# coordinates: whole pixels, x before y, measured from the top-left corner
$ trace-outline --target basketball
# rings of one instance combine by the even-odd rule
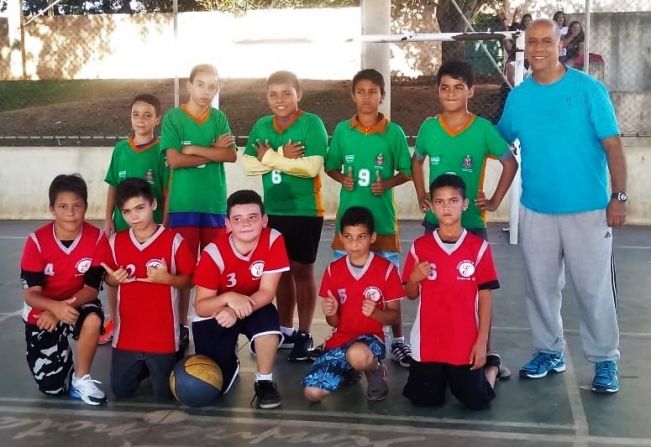
[[[184,358],[177,363],[170,374],[170,389],[176,400],[190,407],[200,407],[210,405],[218,398],[221,393],[223,382],[223,378],[221,369],[213,360],[206,356],[202,355],[193,355]]]

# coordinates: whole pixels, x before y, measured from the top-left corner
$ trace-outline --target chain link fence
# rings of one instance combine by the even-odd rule
[[[187,12],[179,14],[179,34],[175,40],[174,15],[163,8],[157,13],[24,16],[22,30],[16,15],[0,17],[0,134],[0,145],[112,145],[114,140],[130,133],[129,108],[131,97],[144,92],[157,94],[165,108],[174,105],[174,74],[184,77],[195,63],[216,61],[226,78],[219,102],[230,119],[236,134],[244,137],[257,117],[266,112],[263,78],[277,68],[263,57],[285,49],[284,61],[300,63],[305,52],[318,54],[321,62],[302,61],[314,70],[295,69],[305,79],[303,108],[322,115],[328,129],[354,112],[350,97],[350,79],[359,66],[359,43],[344,43],[344,37],[359,35],[359,8],[350,8],[343,14],[331,18],[338,26],[320,34],[313,24],[270,43],[259,43],[266,37],[261,34],[241,35],[234,24],[249,20],[238,13],[235,23],[231,14],[212,12]],[[624,136],[651,136],[651,3],[647,0],[593,0],[588,20],[584,2],[572,2],[523,0],[518,7],[519,12],[514,16],[515,2],[503,10],[484,7],[470,22],[475,31],[496,31],[518,27],[523,13],[529,12],[533,19],[552,16],[556,10],[564,10],[567,24],[576,21],[582,26],[589,59],[575,55],[569,63],[580,69],[590,64],[590,73],[602,80],[610,91]],[[407,43],[391,44],[392,94],[392,119],[404,126],[408,135],[415,135],[422,120],[439,112],[435,78],[436,70],[444,60],[459,59],[469,62],[476,72],[476,93],[470,104],[471,111],[496,122],[509,89],[506,73],[510,55],[509,44],[495,40]],[[444,22],[437,20],[435,1],[394,2],[392,32],[470,32],[470,27],[453,8]],[[230,68],[216,56],[227,40],[240,42],[232,54],[239,69]],[[243,64],[253,58],[260,58],[255,71],[247,71]],[[200,39],[200,30],[208,30],[211,39]],[[284,10],[286,21],[290,14],[301,14],[301,10]],[[174,59],[176,48],[183,57]],[[328,22],[317,14],[316,21]],[[258,11],[261,18],[268,12]]]

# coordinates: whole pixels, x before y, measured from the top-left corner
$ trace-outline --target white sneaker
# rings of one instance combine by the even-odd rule
[[[71,383],[70,396],[73,398],[79,399],[89,405],[98,405],[108,402],[105,393],[94,384],[102,383],[92,379],[89,373],[80,378],[78,378],[73,374]]]

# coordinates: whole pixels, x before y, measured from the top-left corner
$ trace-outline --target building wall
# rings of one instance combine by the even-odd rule
[[[0,147],[0,191],[0,219],[43,219],[49,217],[47,195],[49,183],[57,174],[78,172],[86,179],[89,189],[89,204],[88,219],[103,219],[107,187],[103,180],[110,158],[112,147],[81,148],[77,147]],[[631,198],[628,207],[627,222],[634,224],[651,225],[651,197],[648,193],[651,188],[651,138],[624,138],[625,151],[629,173],[628,191]],[[410,181],[395,190],[395,199],[400,219],[420,220],[422,216],[417,203],[413,185]],[[261,181],[259,177],[249,177],[245,175],[242,162],[226,164],[230,190],[241,189],[253,189],[261,192]],[[323,195],[327,218],[333,218],[338,204],[339,185],[323,173]],[[494,189],[500,172],[499,162],[489,161],[484,191],[490,195]],[[493,221],[508,221],[508,195],[501,207],[489,217]]]

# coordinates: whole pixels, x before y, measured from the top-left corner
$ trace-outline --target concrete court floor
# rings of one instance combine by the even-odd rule
[[[651,446],[651,354],[651,227],[627,227],[615,230],[615,251],[619,285],[622,360],[620,365],[621,391],[613,396],[596,395],[589,391],[593,369],[583,357],[578,334],[577,312],[569,280],[563,310],[568,345],[567,372],[532,382],[516,378],[518,367],[531,356],[531,349],[523,293],[522,262],[519,247],[509,245],[499,223],[489,228],[502,288],[495,293],[493,344],[515,375],[510,381],[498,383],[497,396],[490,411],[467,412],[451,397],[442,408],[420,409],[412,407],[401,393],[408,371],[387,360],[391,391],[389,400],[369,403],[365,397],[365,383],[344,389],[321,404],[310,404],[302,398],[300,383],[307,365],[287,363],[281,350],[274,373],[283,397],[283,407],[273,411],[255,410],[249,406],[255,365],[242,338],[240,343],[242,372],[232,391],[212,407],[193,411],[175,403],[155,403],[144,388],[131,400],[110,400],[106,407],[91,407],[66,398],[50,398],[40,394],[30,377],[24,356],[24,333],[19,311],[22,307],[18,264],[24,237],[41,222],[0,222],[0,308],[0,369],[3,379],[0,383],[0,446],[137,446],[266,445],[391,446],[396,445],[491,446]],[[99,347],[92,374],[108,392],[109,346]],[[319,276],[330,256],[329,242],[334,228],[326,222],[317,268]],[[402,222],[403,255],[413,239],[422,233],[416,222]],[[318,310],[313,331],[318,343],[328,332],[323,316]],[[405,333],[415,316],[416,302],[403,302]]]

